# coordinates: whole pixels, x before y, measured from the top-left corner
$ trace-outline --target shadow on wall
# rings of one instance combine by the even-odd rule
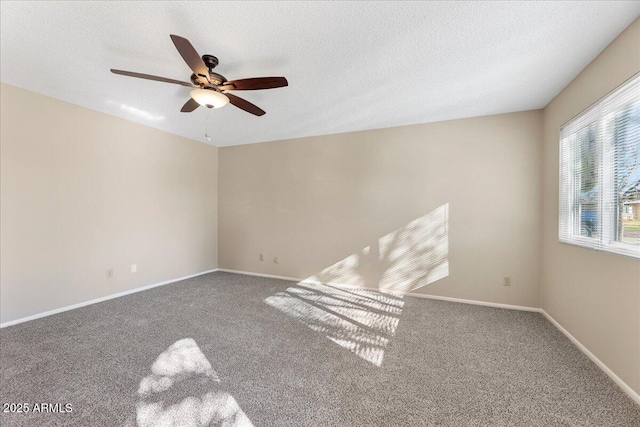
[[[136,406],[136,416],[125,423],[124,427],[151,427],[171,426],[194,427],[210,426],[253,427],[252,423],[232,396],[220,389],[220,379],[203,353],[193,339],[187,338],[176,342],[159,355],[151,367],[151,374],[141,380],[138,390],[139,401]]]
[[[299,320],[315,331],[325,334],[328,339],[350,351],[375,366],[381,366],[385,349],[396,332],[404,303],[401,293],[412,291],[449,276],[448,251],[448,204],[444,204],[431,212],[380,238],[370,245],[289,288],[265,299],[266,303]]]

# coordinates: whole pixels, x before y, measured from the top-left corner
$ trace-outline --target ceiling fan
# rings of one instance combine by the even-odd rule
[[[218,60],[215,56],[209,55],[200,56],[188,39],[175,35],[170,35],[175,46],[182,57],[193,72],[189,82],[182,81],[140,73],[114,69],[110,71],[116,74],[180,85],[193,88],[190,94],[191,98],[182,107],[181,112],[192,112],[200,106],[211,108],[219,108],[229,103],[241,109],[257,116],[265,115],[265,111],[246,100],[227,92],[235,90],[254,90],[284,87],[289,85],[285,77],[265,77],[251,78],[229,81],[223,76],[212,71],[218,64]]]

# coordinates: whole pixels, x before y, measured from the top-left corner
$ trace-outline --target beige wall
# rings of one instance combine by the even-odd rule
[[[524,112],[402,127],[220,148],[220,268],[302,278],[320,275],[323,280],[375,287],[388,287],[399,280],[401,289],[444,296],[527,306],[540,307],[539,282],[541,243],[541,161],[542,111]],[[512,276],[512,287],[502,286],[502,276]],[[448,205],[448,222],[444,228],[445,208]],[[259,262],[259,253],[265,254],[265,262]],[[279,265],[272,262],[274,256],[279,257]]]
[[[544,235],[542,280],[544,309],[630,386],[640,393],[640,261],[578,247],[558,243],[558,153],[559,129],[561,125],[640,70],[640,20],[636,20],[544,109],[544,194],[543,227]]]
[[[217,267],[217,148],[10,86],[1,84],[1,259],[1,318],[4,322],[139,287],[212,269]],[[106,279],[107,268],[114,268],[114,278]],[[138,273],[130,273],[130,264],[137,264]]]

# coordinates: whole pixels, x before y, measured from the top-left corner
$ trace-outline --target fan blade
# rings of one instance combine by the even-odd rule
[[[183,106],[180,111],[183,112],[191,112],[198,108],[200,105],[192,98],[190,98]]]
[[[231,94],[225,92],[225,95],[229,98],[229,102],[235,106],[241,109],[257,116],[261,116],[265,114],[265,111],[261,109],[255,105],[246,100]]]
[[[258,78],[251,78],[229,81],[218,87],[219,90],[253,90],[277,88],[288,86],[287,78],[281,77],[262,77]]]
[[[125,71],[123,70],[111,69],[111,73],[127,76],[145,79],[168,83],[177,84],[184,86],[191,87],[198,87],[191,83],[162,77],[145,74],[134,72]]]
[[[196,75],[203,78],[209,83],[209,74],[208,69],[200,56],[188,39],[175,35],[170,35],[171,38],[176,48],[189,67],[191,68]]]

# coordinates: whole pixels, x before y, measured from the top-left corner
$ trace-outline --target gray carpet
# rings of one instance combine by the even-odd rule
[[[1,426],[201,426],[205,425],[304,426],[398,426],[421,425],[456,426],[640,426],[640,408],[540,314],[351,290],[218,272],[0,330],[1,379],[0,401],[29,403],[29,413],[1,413]],[[71,404],[71,412],[41,412],[55,404]]]

